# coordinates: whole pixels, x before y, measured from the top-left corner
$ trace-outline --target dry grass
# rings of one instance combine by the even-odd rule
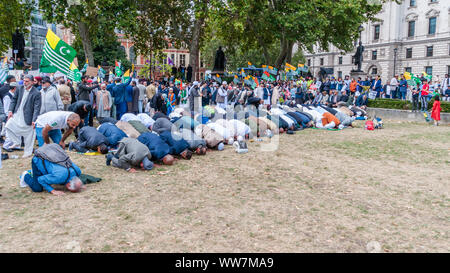
[[[279,151],[271,152],[259,152],[260,142],[249,143],[249,153],[238,156],[229,145],[224,152],[213,151],[202,157],[195,156],[191,161],[179,161],[173,166],[132,174],[105,165],[103,156],[82,156],[74,153],[71,158],[85,173],[102,177],[102,182],[88,185],[88,189],[81,193],[55,197],[45,192],[35,193],[18,187],[18,175],[30,166],[30,160],[24,161],[20,159],[4,161],[0,178],[0,252],[66,252],[80,250],[84,252],[365,252],[369,241],[379,241],[383,252],[450,252],[449,231],[450,127],[385,121],[385,129],[371,132],[363,130],[361,122],[357,128],[340,131],[305,130],[293,135],[281,135]]]

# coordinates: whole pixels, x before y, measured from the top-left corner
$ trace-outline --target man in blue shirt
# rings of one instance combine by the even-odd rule
[[[380,95],[382,91],[382,83],[380,77],[381,76],[376,76],[376,79],[372,82],[371,87],[372,90],[377,92],[376,97],[376,98],[380,98]]]
[[[126,92],[126,88],[131,82],[132,78],[130,77],[125,83],[121,83],[121,78],[116,78],[115,81],[115,87],[114,85],[112,94],[114,98],[114,103],[116,106],[117,113],[116,115],[116,119],[120,121],[121,116],[127,112]]]

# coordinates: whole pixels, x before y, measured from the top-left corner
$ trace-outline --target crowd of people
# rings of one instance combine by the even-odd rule
[[[307,78],[298,80],[267,82],[263,81],[254,89],[240,82],[210,81],[186,83],[176,80],[121,79],[117,78],[110,82],[97,82],[96,78],[83,76],[80,83],[73,83],[63,78],[37,77],[25,74],[19,82],[12,76],[8,77],[4,86],[0,87],[0,120],[3,124],[1,132],[4,151],[11,152],[24,146],[24,158],[32,156],[32,170],[21,174],[21,186],[30,188],[34,191],[46,190],[58,196],[63,193],[52,188],[50,184],[63,184],[71,191],[78,191],[83,188],[78,179],[81,170],[65,155],[66,141],[73,132],[76,140],[68,143],[68,150],[84,153],[95,152],[106,155],[106,164],[132,172],[137,169],[150,170],[157,164],[172,165],[177,158],[189,160],[193,154],[204,155],[208,149],[223,150],[225,145],[234,145],[241,148],[244,141],[286,132],[292,135],[295,131],[311,128],[338,130],[350,127],[355,119],[366,119],[366,107],[371,90],[377,92],[377,97],[395,94],[384,91],[379,77],[362,81],[328,78],[322,81],[314,78]],[[426,79],[420,87],[422,92],[430,87]],[[404,98],[401,79],[399,83],[400,97]],[[39,148],[34,150],[36,139]]]

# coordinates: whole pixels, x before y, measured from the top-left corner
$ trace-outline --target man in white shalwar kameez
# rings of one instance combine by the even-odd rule
[[[33,152],[33,148],[36,135],[34,130],[35,122],[40,112],[41,102],[41,94],[33,85],[33,76],[27,74],[24,78],[24,86],[22,86],[16,91],[9,107],[8,120],[6,124],[6,138],[12,141],[12,145],[6,148],[19,148],[21,145],[21,137],[24,137],[24,151],[23,158],[31,156]]]

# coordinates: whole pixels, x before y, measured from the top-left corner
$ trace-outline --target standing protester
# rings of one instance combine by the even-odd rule
[[[146,81],[140,80],[138,85],[137,86],[139,89],[138,107],[138,113],[142,113],[143,111],[143,103],[145,99],[146,87],[143,83]]]
[[[396,99],[397,97],[397,93],[399,84],[398,79],[398,75],[395,75],[391,80],[390,84],[391,86],[391,91],[392,97],[390,98]]]
[[[401,79],[398,85],[400,87],[398,88],[400,95],[399,93],[399,98],[402,100],[406,100],[406,96],[407,90],[408,85],[406,80],[404,76],[402,75]]]
[[[190,111],[193,112],[198,112],[198,110],[201,106],[201,94],[199,88],[199,83],[196,81],[195,80],[192,87],[189,91],[189,101]]]
[[[110,93],[107,89],[106,90],[107,86],[105,83],[101,83],[100,89],[97,93],[96,98],[96,102],[95,106],[97,111],[97,118],[100,122],[103,118],[107,118],[111,117],[111,108],[113,104],[112,97]]]
[[[70,88],[66,83],[64,79],[60,80],[58,88],[57,88],[61,98],[63,105],[63,110],[66,111],[71,103],[71,90]]]
[[[126,90],[126,87],[131,83],[132,79],[131,76],[125,83],[121,83],[121,78],[117,78],[115,79],[116,85],[114,86],[112,96],[114,96],[114,102],[116,106],[116,108],[117,114],[115,119],[120,120],[121,116],[127,112]]]
[[[21,137],[23,137],[25,146],[23,156],[24,158],[32,155],[35,136],[34,126],[40,112],[41,104],[41,94],[33,85],[33,75],[24,75],[24,86],[21,86],[15,93],[11,101],[8,116],[8,121],[6,124],[6,137],[11,140],[13,144],[7,148],[11,149],[15,147],[20,147],[21,143]]]
[[[429,93],[429,85],[426,79],[424,79],[422,80],[421,97],[420,96],[421,104],[421,111],[423,112],[427,111],[428,97]]]
[[[130,108],[128,112],[131,113],[135,114],[135,115],[139,113],[139,102],[140,90],[137,86],[136,81],[133,81],[131,82],[132,92],[131,110]]]
[[[6,78],[6,84],[0,87],[0,98],[2,101],[5,96],[10,90],[10,84],[16,82],[16,80],[14,76],[10,75],[9,74]]]
[[[40,92],[42,97],[41,98],[41,103],[42,101],[40,112],[41,115],[48,112],[53,111],[61,110],[61,112],[64,108],[64,105],[62,101],[59,93],[57,89],[53,86],[51,81],[49,77],[48,78],[47,76],[43,78],[42,83],[42,88]]]

